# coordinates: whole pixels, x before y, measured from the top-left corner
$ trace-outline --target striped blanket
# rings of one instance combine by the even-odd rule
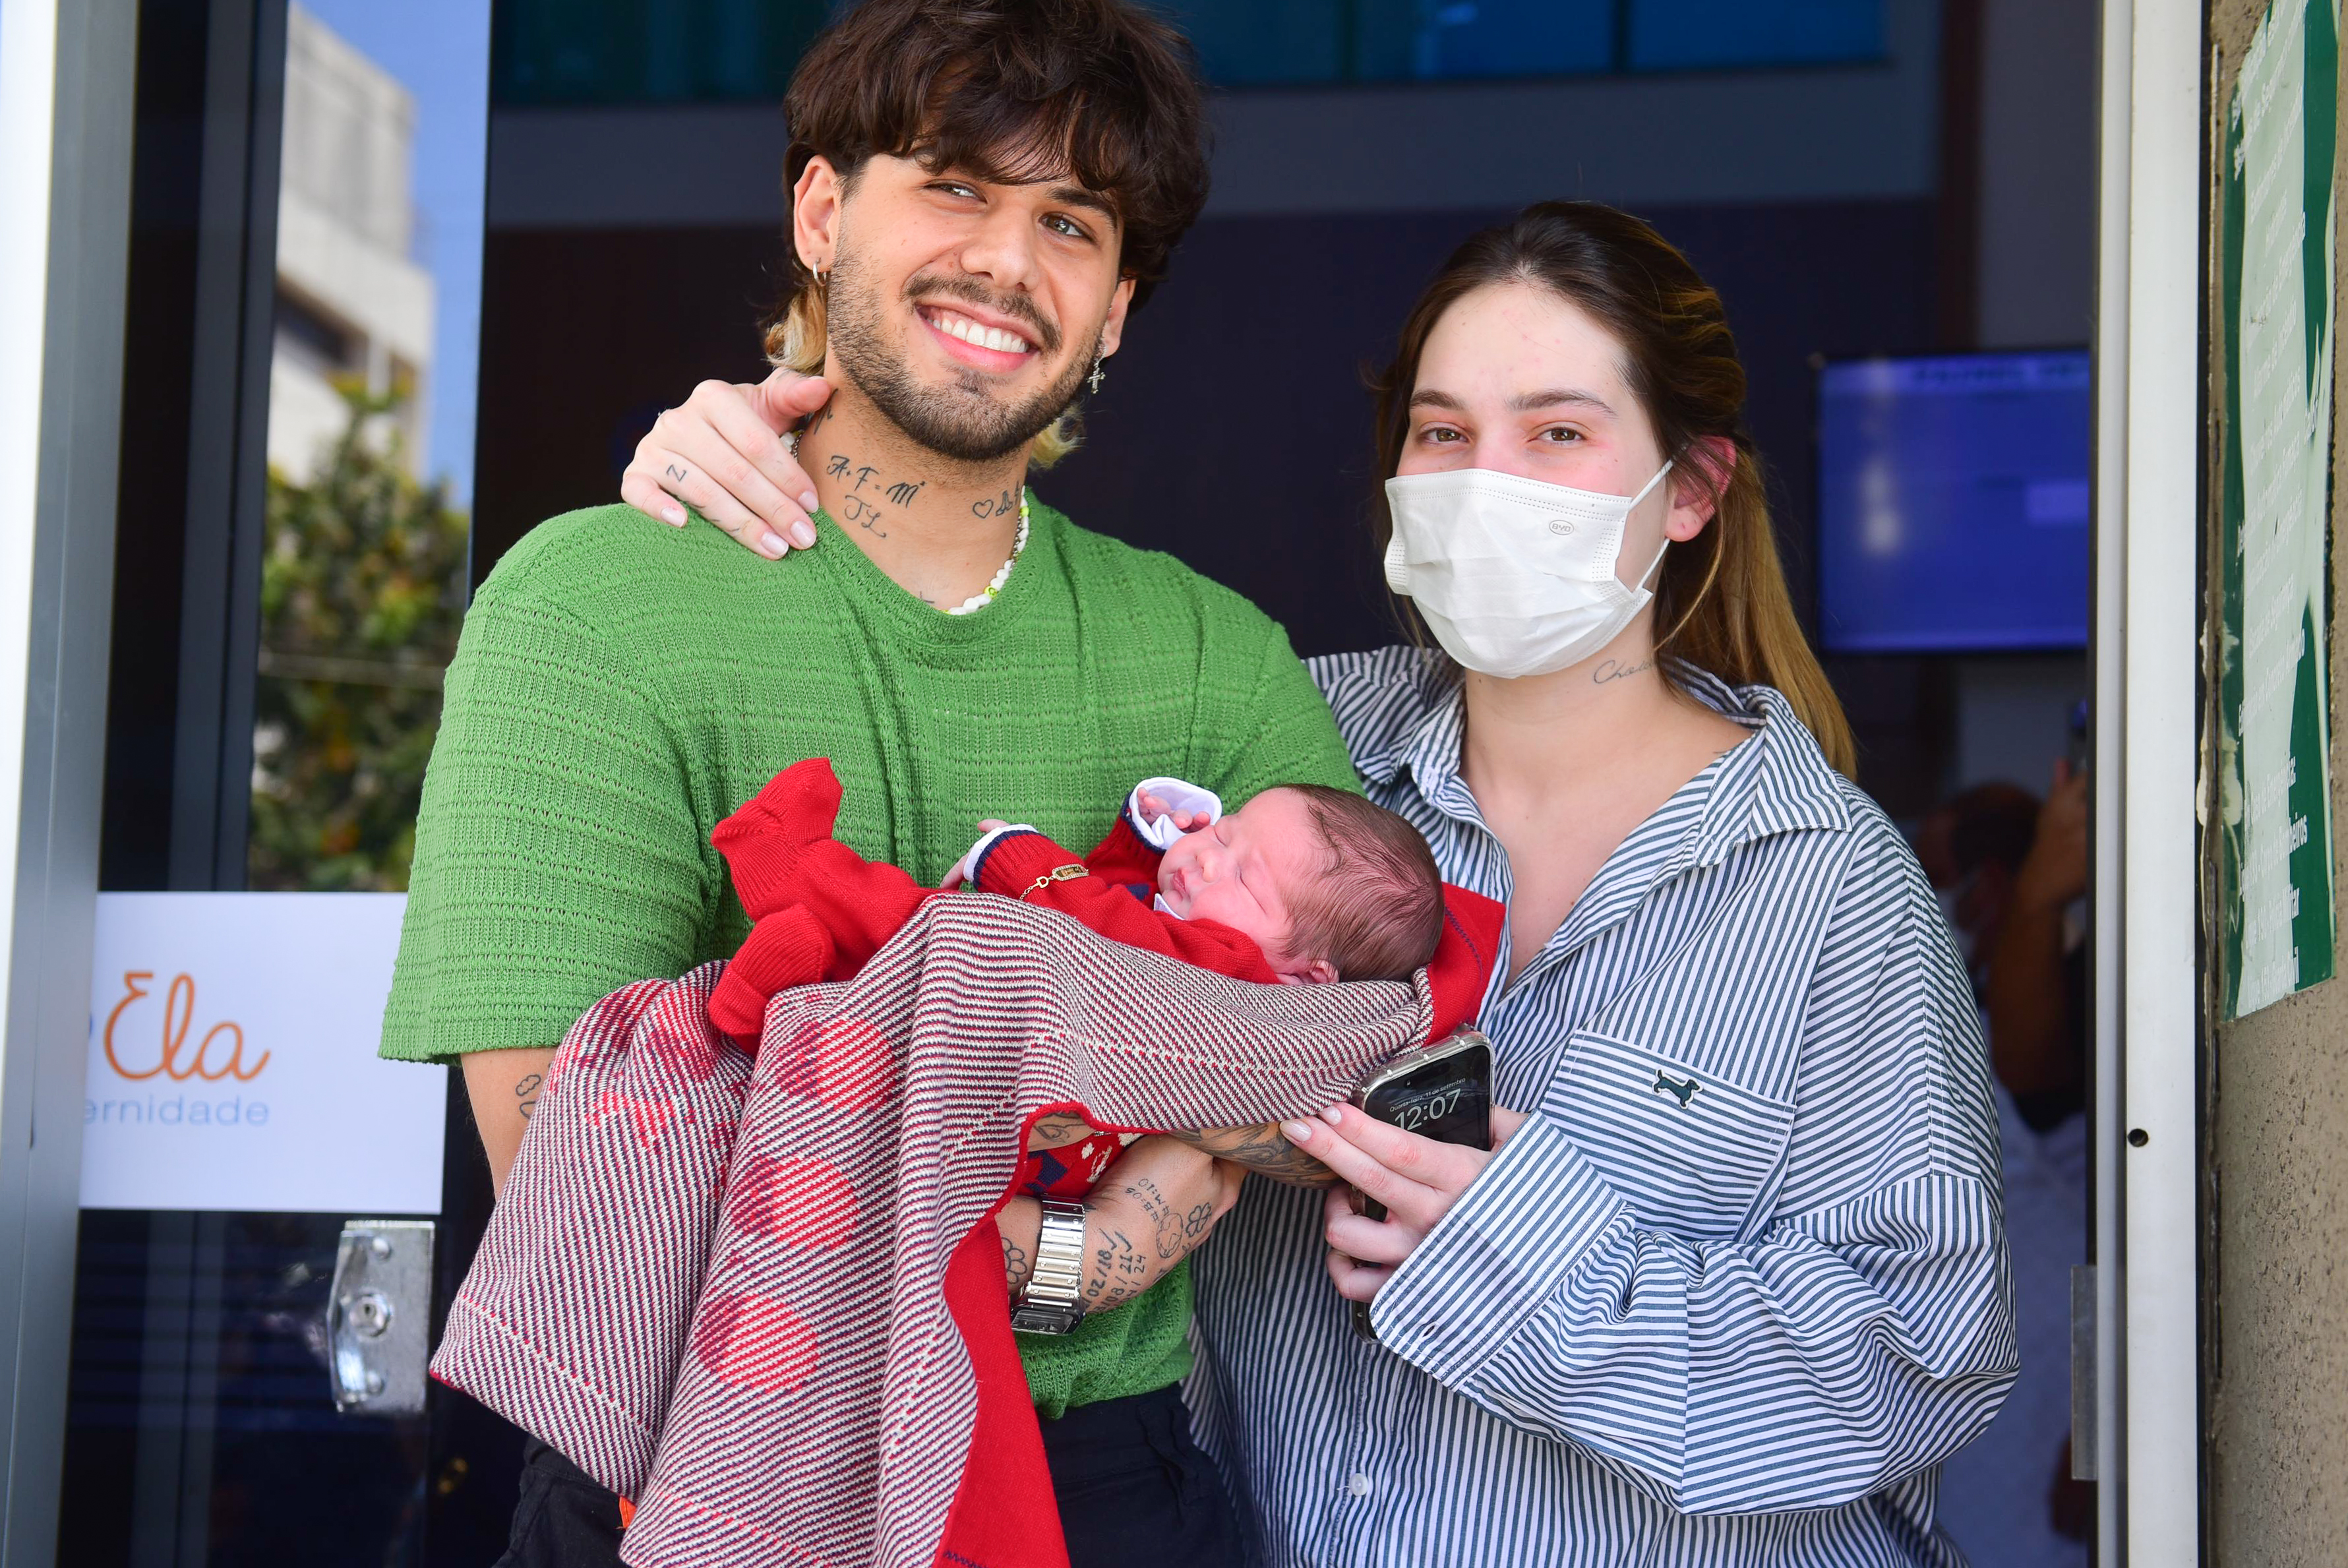
[[[432,1372],[539,1436],[638,1506],[622,1555],[641,1568],[712,1565],[1066,1568],[1038,1428],[1012,1336],[994,1212],[1009,1194],[1028,1130],[1043,1114],[1075,1109],[1104,1130],[1230,1127],[1305,1114],[1342,1098],[1365,1068],[1467,1020],[1481,996],[1500,930],[1498,906],[1456,892],[1441,950],[1416,985],[1251,985],[1097,936],[1058,913],[983,895],[934,900],[851,981],[785,991],[771,1003],[756,1063],[711,1028],[705,1008],[723,965],[619,990],[582,1017],[565,1040],[480,1251],[454,1304]]]

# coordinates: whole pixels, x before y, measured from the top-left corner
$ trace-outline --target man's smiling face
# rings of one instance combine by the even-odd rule
[[[813,160],[798,191],[801,232],[828,219],[833,263],[827,287],[831,368],[860,389],[884,415],[922,446],[959,461],[993,461],[1022,448],[1070,405],[1098,356],[1116,350],[1133,285],[1118,276],[1120,228],[1107,200],[1065,177],[1002,184],[949,169],[932,170],[915,159],[875,155],[842,187],[828,162]]]

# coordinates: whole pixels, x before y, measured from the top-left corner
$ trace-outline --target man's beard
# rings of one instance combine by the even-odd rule
[[[842,254],[829,282],[827,344],[839,371],[856,385],[883,415],[920,446],[956,461],[984,462],[999,459],[1026,446],[1071,406],[1097,351],[1098,333],[1087,352],[1072,357],[1058,382],[1020,403],[1005,406],[991,394],[988,378],[971,367],[958,368],[952,386],[930,387],[916,381],[904,359],[887,347],[882,332],[883,306],[850,254]],[[1019,320],[1039,339],[1035,352],[1047,355],[1059,347],[1060,335],[1022,297],[1003,295],[969,277],[920,273],[907,284],[906,301],[918,294],[963,298]]]

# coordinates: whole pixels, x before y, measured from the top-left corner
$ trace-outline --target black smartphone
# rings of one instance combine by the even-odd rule
[[[1487,1150],[1490,1148],[1492,1051],[1488,1038],[1473,1028],[1461,1028],[1440,1041],[1408,1052],[1366,1075],[1352,1094],[1352,1102],[1370,1117],[1435,1140]],[[1368,1303],[1354,1303],[1353,1320],[1357,1333],[1374,1338]],[[1385,1218],[1385,1207],[1357,1191],[1354,1195],[1358,1211],[1375,1221]]]

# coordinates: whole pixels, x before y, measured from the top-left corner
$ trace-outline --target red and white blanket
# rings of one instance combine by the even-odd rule
[[[932,901],[851,982],[800,987],[773,1000],[755,1064],[709,1026],[705,1004],[723,965],[623,988],[571,1030],[431,1368],[537,1436],[638,1506],[622,1556],[639,1566],[1066,1568],[1038,1429],[1012,1335],[994,1213],[1009,1194],[1028,1130],[1042,1115],[1074,1109],[1105,1130],[1232,1127],[1308,1114],[1345,1096],[1365,1068],[1468,1020],[1481,998],[1500,933],[1499,906],[1455,890],[1441,949],[1416,985],[1251,985],[1100,937],[1056,912],[982,895]]]

